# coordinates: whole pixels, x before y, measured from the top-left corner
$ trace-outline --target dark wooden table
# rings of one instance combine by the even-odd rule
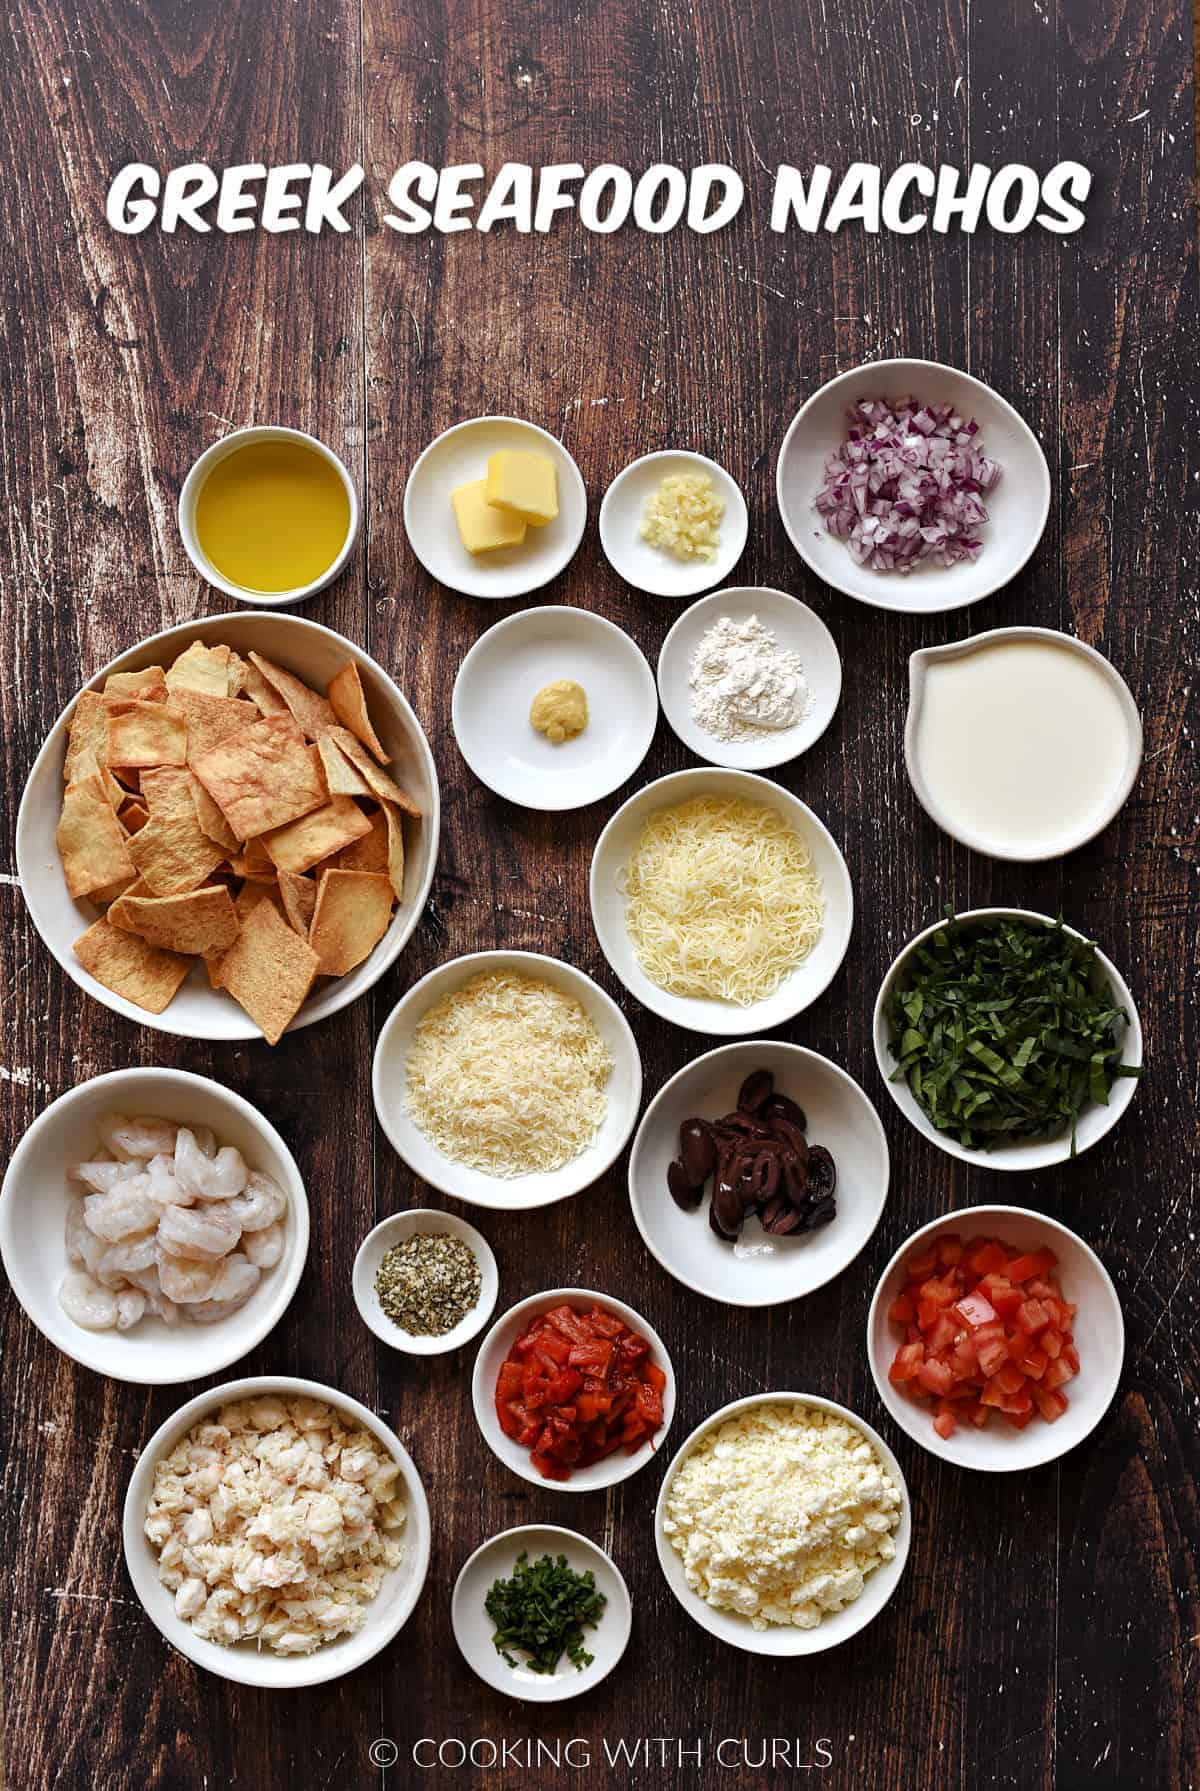
[[[223,606],[189,569],[174,524],[178,485],[198,450],[234,425],[269,419],[314,428],[346,454],[365,496],[367,534],[345,577],[306,612],[366,645],[406,688],[434,743],[446,821],[434,898],[399,968],[338,1020],[268,1048],[179,1043],[111,1016],[60,975],[30,926],[9,857],[0,890],[5,1146],[73,1083],[125,1063],[175,1063],[228,1082],[258,1102],[294,1146],[309,1185],[316,1247],[288,1318],[244,1366],[331,1381],[386,1414],[411,1447],[433,1502],[435,1551],[423,1600],[399,1640],[363,1672],[309,1694],[267,1696],[209,1679],[168,1649],[139,1608],[122,1568],[118,1513],[137,1448],[192,1388],[147,1391],[105,1382],[54,1353],[10,1300],[4,1313],[3,1644],[8,1781],[14,1791],[449,1785],[624,1785],[602,1746],[654,1737],[705,1750],[705,1764],[647,1768],[643,1784],[824,1783],[875,1788],[1192,1786],[1200,1779],[1196,1098],[1200,803],[1197,793],[1197,301],[1190,17],[1184,0],[750,0],[741,8],[489,1],[437,10],[399,1],[28,0],[12,9],[2,134],[3,716],[5,851],[25,773],[52,718],[100,663],[147,633]],[[438,961],[477,946],[530,946],[578,962],[624,1002],[642,1047],[648,1093],[705,1044],[639,1011],[616,985],[594,942],[585,893],[590,845],[616,800],[560,820],[508,807],[467,774],[448,729],[451,677],[467,646],[503,612],[433,587],[405,545],[400,495],[415,454],[443,426],[485,410],[516,412],[561,433],[597,498],[629,457],[673,443],[711,451],[743,484],[753,523],[739,576],[803,595],[829,620],[845,662],[844,702],[821,744],[782,774],[843,841],[860,902],[852,951],[829,993],[785,1033],[843,1062],[879,1102],[894,1155],[891,1202],[873,1243],[837,1282],[797,1306],[754,1313],[709,1305],[668,1279],[639,1243],[619,1167],[584,1196],[543,1213],[483,1218],[500,1260],[503,1304],[554,1282],[606,1287],[643,1311],[668,1339],[680,1377],[676,1438],[729,1397],[797,1384],[849,1403],[892,1436],[913,1492],[914,1556],[889,1613],[854,1643],[809,1663],[771,1663],[718,1647],[674,1603],[655,1562],[650,1516],[662,1469],[564,1505],[501,1471],[475,1432],[465,1358],[414,1364],[375,1345],[350,1304],[355,1245],[380,1215],[427,1199],[373,1127],[368,1065],[380,1023],[403,988]],[[868,1016],[882,971],[902,942],[941,909],[998,900],[1062,913],[1098,938],[1131,979],[1147,1029],[1152,1072],[1120,1130],[1075,1166],[1020,1181],[961,1168],[920,1141],[886,1100],[869,1051]],[[835,370],[894,353],[936,357],[982,374],[1017,404],[1046,446],[1055,485],[1050,527],[1029,570],[970,616],[908,620],[859,607],[817,585],[789,549],[772,501],[775,451],[797,404]],[[883,1262],[912,1227],[957,1205],[1011,1198],[1060,1217],[1098,1247],[1119,1286],[1129,1332],[1119,1400],[1094,1437],[1056,1466],[1010,1481],[942,1466],[882,1421],[863,1352],[866,1302]],[[1071,629],[1109,654],[1130,682],[1147,722],[1145,769],[1118,822],[1067,862],[1027,870],[968,855],[923,817],[900,755],[909,651],[1020,620]],[[447,1608],[458,1565],[488,1533],[533,1517],[577,1523],[616,1553],[636,1600],[633,1644],[620,1670],[585,1702],[540,1715],[483,1689],[456,1653]],[[399,238],[379,222],[387,177],[407,157],[452,161],[734,161],[748,180],[744,215],[716,238],[590,237],[567,219],[548,237]],[[1058,161],[1086,161],[1096,182],[1081,236],[771,236],[764,206],[776,163]],[[116,238],[102,219],[107,177],[130,158],[171,165],[191,159],[364,162],[370,180],[348,236]],[[591,1769],[418,1772],[410,1751],[418,1737],[587,1739]],[[600,609],[655,655],[673,611],[623,588],[601,559],[595,529],[547,598]],[[812,1771],[720,1771],[712,1754],[721,1737],[787,1738]],[[642,777],[691,762],[663,723]],[[375,1739],[395,1742],[395,1768],[371,1765]]]

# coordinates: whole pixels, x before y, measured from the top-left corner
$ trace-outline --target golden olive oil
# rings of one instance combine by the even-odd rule
[[[216,571],[229,582],[247,590],[277,594],[309,585],[328,570],[344,546],[350,526],[350,501],[338,468],[307,444],[288,438],[253,440],[217,461],[202,485],[196,502],[195,529],[201,550]]]

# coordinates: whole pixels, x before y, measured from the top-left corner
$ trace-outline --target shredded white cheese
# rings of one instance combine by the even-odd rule
[[[824,901],[807,843],[772,806],[739,798],[697,797],[675,808],[658,810],[649,816],[622,881],[628,930],[641,968],[659,986],[680,996],[720,999],[743,1007],[769,997],[811,952],[822,932]]]
[[[613,1058],[578,1000],[544,982],[508,972],[484,972],[435,1003],[417,1025],[406,1062],[406,1104],[415,1123],[437,1149],[451,1159],[494,1176],[509,1177],[556,1170],[580,1155],[593,1141],[608,1111],[604,1089],[613,1069]]]
[[[670,475],[663,479],[645,506],[640,532],[642,539],[682,561],[715,559],[725,503],[715,490],[711,478],[705,474],[683,473]]]

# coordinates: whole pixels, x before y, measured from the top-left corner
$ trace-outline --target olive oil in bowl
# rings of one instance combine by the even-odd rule
[[[324,581],[348,542],[352,529],[351,495],[339,464],[300,435],[254,434],[213,462],[199,487],[194,506],[194,534],[200,553],[221,579],[243,591],[274,595],[302,591]]]

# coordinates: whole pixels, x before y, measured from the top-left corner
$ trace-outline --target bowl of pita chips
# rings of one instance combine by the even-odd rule
[[[403,950],[424,908],[435,869],[439,830],[438,780],[426,736],[404,696],[373,659],[342,636],[299,617],[256,612],[204,619],[158,634],[122,655],[97,675],[56,722],[30,773],[18,817],[16,847],[18,877],[37,932],[78,986],[119,1014],[175,1036],[223,1040],[263,1037],[274,1045],[284,1032],[331,1016],[372,986]]]

